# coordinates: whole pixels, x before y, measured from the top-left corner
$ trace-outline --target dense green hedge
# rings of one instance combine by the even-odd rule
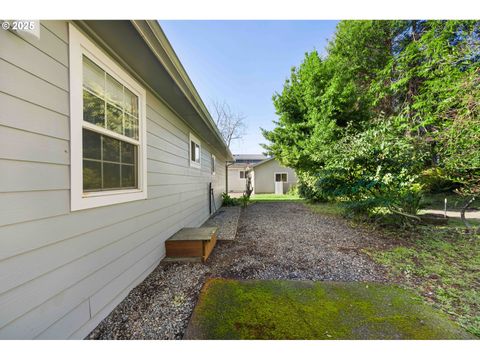
[[[415,215],[422,192],[457,188],[467,193],[479,192],[480,185],[480,21],[343,21],[338,24],[335,36],[329,43],[326,56],[321,57],[316,50],[306,54],[303,63],[293,69],[281,92],[274,95],[273,100],[279,118],[273,131],[261,130],[269,143],[265,148],[283,164],[294,168],[299,175],[299,192],[302,197],[316,201],[337,200],[345,202],[352,211],[370,213],[382,209]]]

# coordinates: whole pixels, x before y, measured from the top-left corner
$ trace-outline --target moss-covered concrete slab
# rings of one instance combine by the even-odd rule
[[[442,314],[424,303],[411,292],[395,286],[369,283],[350,282],[346,283],[334,282],[292,281],[270,280],[266,281],[258,280],[245,281],[222,279],[212,279],[205,284],[202,290],[185,335],[185,339],[470,339],[475,338],[455,324]]]

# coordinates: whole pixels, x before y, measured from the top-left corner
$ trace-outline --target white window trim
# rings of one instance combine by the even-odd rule
[[[212,169],[211,173],[213,177],[214,176],[216,172],[215,169],[216,171],[216,164],[217,166],[216,160],[216,156],[213,154],[211,154]]]
[[[274,182],[278,182],[276,180],[276,175],[279,174],[285,174],[286,176],[286,180],[285,182],[283,181],[279,181],[281,182],[288,183],[288,173],[286,172],[274,172]]]
[[[189,155],[189,162],[191,167],[201,168],[202,148],[202,146],[200,140],[195,136],[191,133],[189,135],[189,143],[188,147],[189,151],[188,157]],[[191,158],[192,148],[191,150],[192,141],[196,143],[199,147],[199,162],[193,161]]]
[[[146,90],[74,26],[69,22],[69,65],[70,87],[70,162],[71,190],[71,211],[79,210],[139,200],[147,198],[147,168],[146,135]],[[83,97],[82,93],[83,85],[83,70],[82,57],[83,53],[131,91],[139,98],[138,183],[138,189],[130,189],[83,193],[83,152],[82,129],[91,125],[83,122]],[[130,138],[124,139],[131,142]]]

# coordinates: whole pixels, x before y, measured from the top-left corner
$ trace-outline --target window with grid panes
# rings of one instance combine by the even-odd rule
[[[138,113],[138,97],[109,74],[84,55],[83,60],[83,121],[96,126],[83,126],[83,188],[84,192],[136,188],[138,183],[137,168],[139,114]]]

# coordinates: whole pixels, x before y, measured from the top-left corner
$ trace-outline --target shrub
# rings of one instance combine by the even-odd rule
[[[414,183],[409,186],[403,189],[398,193],[396,202],[399,209],[403,212],[407,214],[416,215],[421,207],[421,202],[423,195],[423,188],[420,184]]]
[[[250,201],[250,197],[249,195],[244,193],[239,199],[240,202],[243,208],[246,208],[248,204]]]
[[[287,193],[287,195],[294,196],[298,196],[299,194],[298,188],[297,184],[293,184],[289,189]]]
[[[234,206],[238,205],[238,200],[229,196],[226,192],[222,193],[222,205],[225,206]]]
[[[307,200],[314,202],[327,202],[328,198],[327,197],[322,190],[318,185],[318,176],[314,175],[304,172],[298,172],[298,178],[297,191],[299,196]]]
[[[420,183],[422,184],[425,191],[431,193],[439,193],[448,192],[452,190],[459,185],[450,179],[443,169],[439,167],[433,167],[423,171],[419,179]]]
[[[406,216],[417,214],[423,189],[419,182],[419,178],[427,153],[414,138],[395,130],[391,120],[378,119],[374,125],[360,133],[353,135],[345,135],[336,145],[331,148],[328,162],[318,173],[318,178],[316,184],[316,191],[327,197],[344,202],[348,211],[354,214],[374,215],[383,208],[397,214],[402,213]]]

